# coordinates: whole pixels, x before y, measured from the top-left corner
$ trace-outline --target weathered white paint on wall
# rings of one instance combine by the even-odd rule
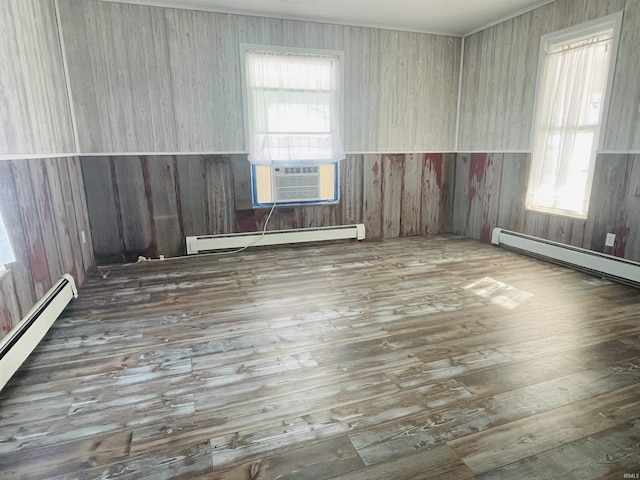
[[[239,43],[255,43],[345,51],[345,148],[349,151],[451,151],[454,144],[461,39],[453,37],[286,20],[91,1],[59,0],[72,89],[79,126],[81,152],[164,152],[245,151],[242,112]]]
[[[53,0],[1,0],[0,8],[0,155],[22,155],[75,152],[74,138],[66,87],[63,65]]]
[[[604,149],[610,151],[627,151],[640,149],[640,67],[637,53],[640,49],[640,2],[636,0],[559,0],[540,8],[467,37],[465,43],[458,147],[460,151],[530,151],[530,137],[533,112],[540,38],[545,34],[623,10],[624,14],[611,100],[605,133]]]

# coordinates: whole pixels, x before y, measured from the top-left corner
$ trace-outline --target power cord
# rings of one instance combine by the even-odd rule
[[[222,252],[211,252],[198,255],[200,257],[225,255],[229,255],[239,253],[255,245],[265,236],[269,221],[278,202],[274,202],[265,221],[261,235],[248,244],[235,250]],[[174,257],[158,259],[148,259],[142,256],[139,256],[136,262],[118,265],[118,267],[123,267],[136,265],[140,263],[151,262],[163,262],[180,259],[185,257]],[[110,270],[105,273],[104,269],[109,268],[106,266],[97,266],[97,268],[104,280],[111,272]]]

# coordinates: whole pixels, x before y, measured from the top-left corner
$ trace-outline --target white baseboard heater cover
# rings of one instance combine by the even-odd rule
[[[61,278],[10,332],[0,340],[0,391],[35,348],[68,304],[72,298],[77,298],[77,289],[73,277],[66,273]]]
[[[230,234],[199,236],[186,236],[187,255],[196,254],[200,252],[227,249],[234,249],[246,247],[247,245],[256,246],[276,245],[346,239],[364,240],[365,236],[365,224],[355,224],[353,225],[283,230],[267,231],[262,237],[262,232],[238,233]]]
[[[519,233],[510,231],[500,228],[494,228],[492,235],[492,244],[500,245],[582,270],[600,276],[604,276],[625,283],[640,287],[640,263],[601,253],[588,250]]]

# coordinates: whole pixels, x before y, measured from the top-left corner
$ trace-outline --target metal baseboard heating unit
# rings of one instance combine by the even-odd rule
[[[260,232],[199,236],[190,236],[186,237],[187,254],[189,255],[207,251],[243,248],[247,246],[260,246],[288,244],[334,240],[351,239],[363,240],[365,236],[365,224],[355,224],[343,226],[280,230]]]
[[[72,298],[77,298],[77,291],[74,279],[71,275],[65,274],[8,334],[0,340],[0,391],[35,348],[68,304]]]
[[[568,266],[596,275],[605,277],[640,288],[640,263],[613,256],[543,239],[498,228],[494,228],[491,240],[493,244],[502,246]]]

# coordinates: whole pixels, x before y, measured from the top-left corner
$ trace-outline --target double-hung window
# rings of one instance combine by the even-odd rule
[[[534,128],[532,133],[533,153],[527,196],[527,208],[581,217],[587,216],[596,153],[599,143],[601,126],[605,117],[609,86],[615,61],[615,51],[621,16],[616,14],[595,21],[546,35],[542,37]]]
[[[342,52],[311,50],[302,51],[283,47],[242,45],[244,60],[243,67],[245,118],[245,131],[252,176],[253,204],[257,206],[280,204],[329,203],[338,201],[338,162],[344,158],[341,136],[342,106]]]

